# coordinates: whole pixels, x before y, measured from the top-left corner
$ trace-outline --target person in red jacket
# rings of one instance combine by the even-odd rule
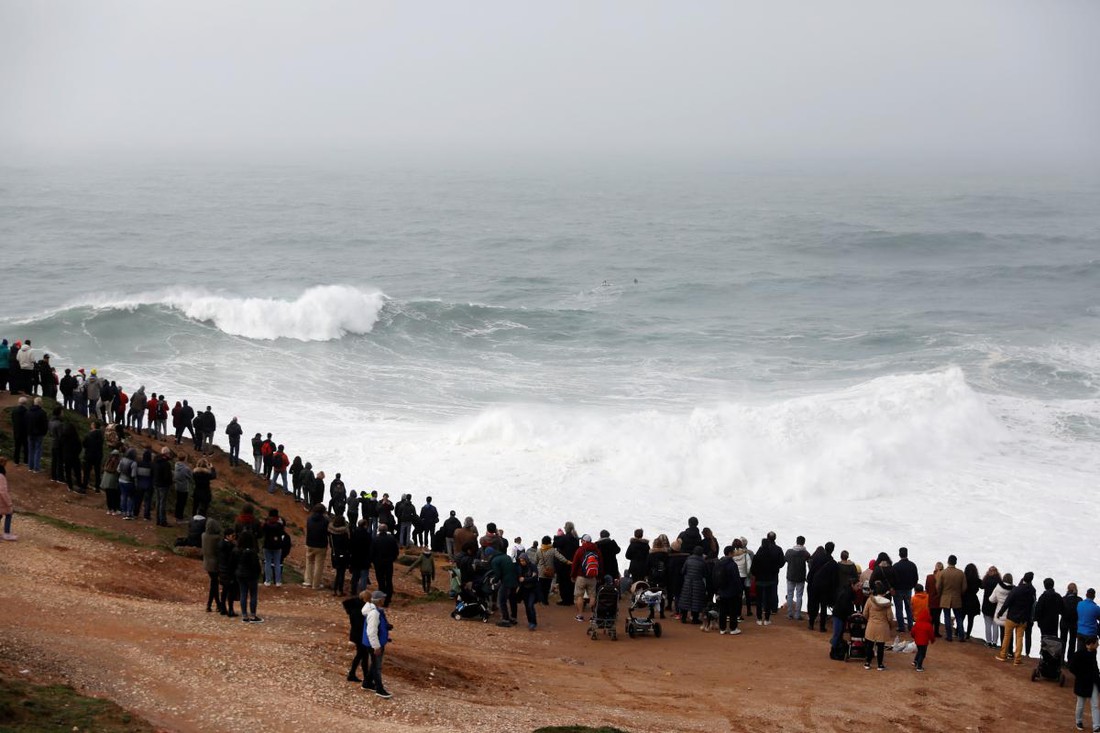
[[[935,642],[935,632],[932,624],[924,587],[917,583],[914,587],[914,600],[921,599],[920,603],[913,602],[914,621],[911,631],[912,637],[917,646],[917,651],[913,664],[917,672],[924,672],[923,664],[926,657],[928,646]]]
[[[575,620],[583,622],[584,601],[586,591],[592,604],[595,604],[596,590],[597,583],[602,573],[599,548],[593,543],[590,535],[584,534],[581,538],[581,544],[573,555],[571,567],[571,577],[574,581],[574,602],[578,612]]]

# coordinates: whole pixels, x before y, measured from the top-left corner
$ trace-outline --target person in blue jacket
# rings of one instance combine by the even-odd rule
[[[1094,588],[1089,588],[1086,592],[1086,597],[1077,604],[1077,632],[1080,647],[1086,645],[1089,638],[1097,640],[1100,621],[1100,608],[1095,601],[1096,592]]]
[[[386,593],[377,589],[371,595],[371,600],[365,604],[362,610],[364,621],[362,643],[368,654],[368,663],[362,688],[373,691],[380,697],[388,699],[393,696],[383,686],[381,671],[385,649],[389,642],[390,627],[382,605],[386,600]]]

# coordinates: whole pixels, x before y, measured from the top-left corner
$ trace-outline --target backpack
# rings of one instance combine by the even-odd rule
[[[118,471],[121,460],[121,455],[114,453],[109,456],[106,462],[103,469],[105,473],[117,473]]]
[[[168,408],[166,403],[162,401],[158,404],[157,413],[157,420],[166,420],[168,416]]]
[[[271,456],[274,450],[274,448],[270,441],[265,441],[261,446],[261,454],[264,456]]]
[[[599,574],[599,557],[597,553],[590,550],[584,556],[582,560],[582,568],[583,576],[587,578],[597,578]]]

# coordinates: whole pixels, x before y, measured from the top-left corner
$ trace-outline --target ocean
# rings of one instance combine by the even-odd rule
[[[7,277],[0,291],[0,335],[55,354],[54,365],[93,368],[131,391],[138,386],[214,409],[221,427],[238,415],[247,435],[264,431],[350,488],[434,496],[438,508],[496,523],[527,544],[573,520],[583,533],[608,529],[624,548],[633,528],[675,536],[695,514],[724,541],[777,531],[784,547],[804,533],[811,549],[831,539],[861,562],[905,544],[923,574],[952,553],[979,566],[1094,585],[1096,491],[1100,456],[1100,184],[1073,177],[959,177],[724,169],[670,171],[659,167],[384,167],[349,162],[320,165],[85,164],[0,167],[0,235]]]

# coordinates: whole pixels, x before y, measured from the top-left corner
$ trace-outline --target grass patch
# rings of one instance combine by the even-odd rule
[[[137,547],[147,546],[133,536],[99,528],[80,525],[58,518],[32,512],[21,512],[20,516],[32,517],[44,523],[66,531],[84,534],[104,540]]]
[[[428,594],[415,596],[408,602],[411,604],[423,604],[441,602],[448,602],[453,603],[453,599],[450,598],[447,592],[433,588]]]
[[[106,733],[153,733],[154,727],[107,700],[82,695],[66,685],[37,685],[14,679],[0,679],[0,731],[7,733],[28,733],[46,731],[96,731]]]

